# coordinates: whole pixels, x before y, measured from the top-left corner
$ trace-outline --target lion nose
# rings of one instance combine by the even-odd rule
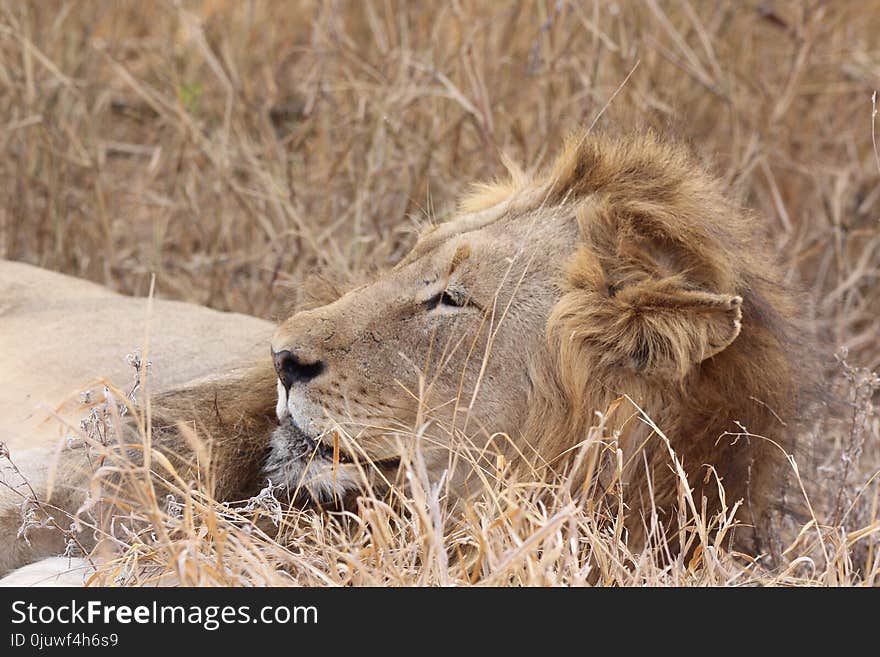
[[[289,350],[284,350],[276,352],[273,350],[273,358],[275,369],[280,381],[288,392],[292,385],[297,382],[306,383],[321,374],[325,367],[323,362],[319,361],[311,363],[307,363],[299,359],[294,353]]]

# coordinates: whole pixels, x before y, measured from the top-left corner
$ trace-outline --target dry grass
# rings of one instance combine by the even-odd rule
[[[334,516],[288,511],[278,529],[258,530],[245,520],[255,512],[224,508],[200,493],[178,490],[170,507],[145,485],[125,487],[137,505],[130,522],[99,520],[112,563],[97,579],[142,584],[168,575],[185,584],[830,584],[876,584],[880,573],[880,517],[877,481],[866,483],[880,465],[880,421],[874,411],[880,353],[880,161],[871,98],[880,85],[880,1],[846,2],[459,2],[441,3],[351,2],[14,2],[0,2],[0,113],[0,255],[99,281],[127,294],[145,294],[154,271],[160,295],[277,319],[298,303],[307,274],[317,268],[354,279],[396,262],[426,216],[442,218],[469,182],[501,172],[501,152],[532,167],[541,164],[577,124],[624,131],[647,125],[687,140],[721,175],[737,198],[769,219],[769,238],[790,261],[790,280],[805,283],[826,348],[827,375],[850,405],[841,430],[817,429],[822,446],[810,465],[828,485],[812,501],[823,513],[782,545],[791,548],[773,569],[730,552],[723,542],[730,518],[704,518],[684,487],[680,491],[690,523],[678,541],[692,541],[689,560],[667,555],[659,543],[635,555],[624,543],[612,492],[604,505],[590,507],[561,484],[552,499],[539,499],[534,487],[499,476],[465,513],[451,514],[412,458],[413,491],[408,498],[364,501],[357,515]],[[250,505],[277,513],[270,494]],[[846,349],[845,365],[831,356],[839,347]],[[593,450],[607,438],[598,427]]]

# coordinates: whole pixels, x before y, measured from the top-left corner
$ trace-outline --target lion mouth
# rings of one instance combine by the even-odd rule
[[[364,454],[362,459],[342,450],[338,440],[334,439],[332,445],[324,441],[321,436],[314,437],[305,432],[291,419],[284,419],[272,433],[268,451],[262,469],[262,476],[296,494],[305,504],[334,505],[359,490],[379,490],[388,479],[375,480],[370,475],[371,470],[382,471],[382,477],[387,477],[402,464],[400,457],[372,458]]]
[[[350,457],[339,448],[335,449],[321,441],[316,440],[305,434],[303,438],[309,452],[315,454],[323,459],[330,461],[335,461],[337,460],[341,463],[352,463],[353,461]]]
[[[273,436],[273,445],[263,471],[271,471],[286,468],[285,463],[290,466],[297,462],[302,467],[312,464],[333,464],[334,469],[337,465],[366,465],[388,471],[400,467],[401,460],[399,456],[391,455],[375,459],[365,454],[355,458],[338,444],[330,444],[320,437],[313,437],[303,430],[292,418],[288,417],[280,423]]]
[[[329,445],[320,438],[314,438],[306,433],[294,422],[292,418],[288,418],[283,424],[287,434],[291,450],[295,451],[296,455],[301,459],[307,460],[317,457],[324,460],[342,463],[353,463],[353,459],[340,448]]]

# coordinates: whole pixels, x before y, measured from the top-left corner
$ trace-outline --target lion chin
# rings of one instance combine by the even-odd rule
[[[359,481],[349,467],[351,463],[348,457],[340,453],[335,468],[333,449],[307,435],[290,419],[281,422],[271,435],[268,454],[262,472],[263,477],[274,485],[282,487],[294,499],[303,504],[313,504],[318,506],[337,505],[354,491],[359,489]]]

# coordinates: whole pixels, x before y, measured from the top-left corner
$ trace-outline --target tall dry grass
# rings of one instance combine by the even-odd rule
[[[500,173],[502,152],[532,168],[543,163],[573,126],[623,131],[650,126],[688,141],[722,177],[738,200],[768,218],[768,238],[790,262],[789,280],[806,286],[823,346],[827,380],[846,404],[834,429],[818,423],[810,467],[826,486],[806,493],[823,512],[782,542],[776,564],[734,554],[724,542],[731,519],[701,517],[700,503],[681,488],[688,559],[666,553],[662,539],[636,554],[625,545],[612,497],[599,509],[587,506],[559,480],[549,500],[501,473],[464,513],[452,513],[418,468],[418,453],[412,453],[412,493],[390,501],[364,500],[357,513],[334,516],[278,508],[271,491],[250,503],[228,508],[169,479],[173,499],[157,496],[134,464],[119,463],[131,507],[128,519],[95,513],[109,565],[95,581],[145,584],[165,577],[189,584],[745,584],[875,584],[880,573],[880,517],[877,481],[869,479],[880,466],[880,421],[874,411],[880,362],[880,126],[871,94],[880,87],[880,1],[825,2],[601,2],[597,1],[404,3],[400,2],[20,2],[0,1],[0,228],[0,255],[96,280],[123,292],[144,295],[155,272],[159,295],[277,319],[301,301],[305,280],[316,269],[355,279],[394,263],[412,242],[415,228],[428,217],[444,218],[469,182]],[[254,528],[252,514],[274,517]]]

